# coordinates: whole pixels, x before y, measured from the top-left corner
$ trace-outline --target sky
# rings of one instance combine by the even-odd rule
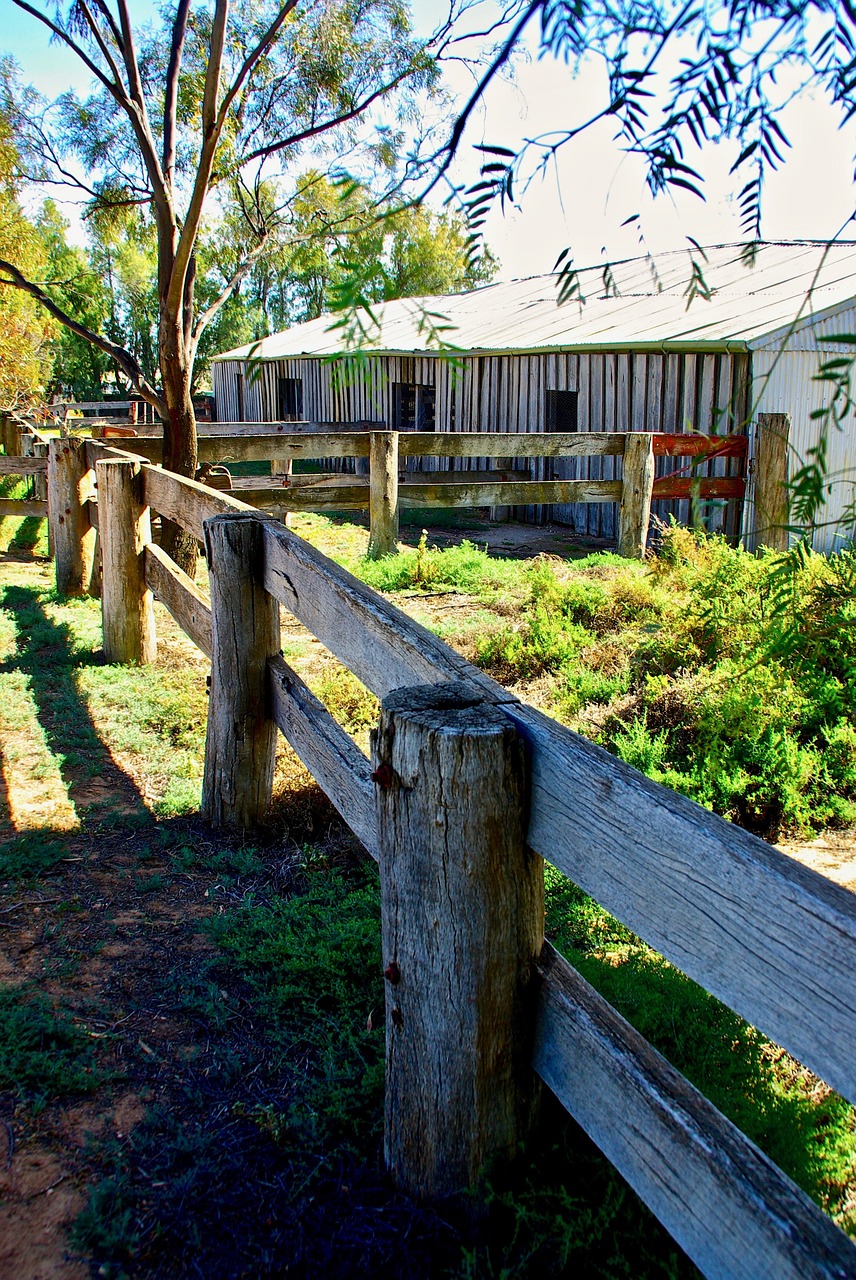
[[[647,249],[658,251],[685,246],[687,234],[706,245],[741,239],[738,215],[728,171],[736,152],[727,145],[705,148],[706,202],[685,193],[652,201],[644,189],[644,173],[637,158],[624,154],[614,139],[614,123],[604,121],[562,152],[554,169],[519,196],[520,208],[491,214],[486,231],[487,242],[501,262],[500,278],[509,279],[552,270],[560,252],[569,247],[578,266],[633,256]],[[853,158],[856,153],[856,123],[841,131],[835,111],[821,99],[803,94],[789,109],[784,125],[793,145],[785,165],[769,182],[764,205],[763,236],[767,239],[825,239],[836,234],[854,210]],[[472,147],[481,142],[510,146],[543,130],[572,124],[590,115],[592,104],[602,101],[606,86],[597,64],[584,65],[576,76],[563,64],[531,56],[516,67],[513,80],[495,81],[467,130],[455,175],[460,183],[475,179],[480,156]],[[89,77],[74,56],[51,42],[35,20],[5,0],[0,48],[14,57],[26,78],[49,97],[73,87],[85,93]],[[462,97],[470,93],[471,75],[460,68],[450,76],[451,90]],[[417,0],[417,23],[424,28],[432,21],[438,0]],[[144,18],[154,12],[153,0],[131,0],[132,13]],[[625,219],[641,212],[646,242],[641,246],[637,226],[621,227]],[[856,238],[856,222],[844,237]],[[64,209],[75,223],[74,210]]]

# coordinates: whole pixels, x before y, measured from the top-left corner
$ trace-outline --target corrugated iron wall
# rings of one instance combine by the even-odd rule
[[[809,450],[817,444],[821,423],[812,417],[813,413],[826,407],[830,398],[828,384],[816,378],[821,363],[831,352],[814,350],[756,351],[752,355],[753,419],[760,413],[787,413],[791,416],[790,459],[791,475],[808,460]],[[827,463],[829,489],[822,521],[813,538],[814,549],[827,552],[833,551],[856,536],[856,526],[842,524],[845,509],[856,500],[856,421],[852,416],[847,419],[843,429],[830,429]],[[836,331],[844,332],[840,316]],[[852,347],[840,346],[841,351],[852,351]],[[747,510],[746,522],[752,518]]]

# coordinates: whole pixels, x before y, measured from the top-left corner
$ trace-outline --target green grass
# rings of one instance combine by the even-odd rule
[[[18,1098],[26,1101],[33,1112],[38,1113],[49,1100],[90,1092],[98,1083],[91,1046],[85,1032],[55,1010],[49,1001],[34,987],[0,988],[0,1090],[9,1090]]]
[[[0,519],[0,553],[26,553],[42,556],[48,555],[48,523],[46,519],[34,517],[22,517],[5,516]],[[32,481],[22,477],[0,477],[0,498],[28,499],[32,497]]]

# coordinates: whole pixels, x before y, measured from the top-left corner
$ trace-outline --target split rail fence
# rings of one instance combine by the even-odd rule
[[[387,1079],[385,1141],[387,1163],[398,1184],[417,1195],[442,1195],[468,1184],[488,1161],[508,1155],[526,1132],[541,1078],[708,1277],[856,1277],[856,1246],[793,1183],[654,1049],[543,938],[543,858],[547,859],[665,957],[856,1103],[856,896],[694,803],[663,788],[514,697],[420,626],[283,526],[234,497],[164,471],[143,458],[93,442],[58,440],[49,445],[51,532],[60,591],[90,591],[95,577],[95,534],[100,540],[105,654],[111,662],[153,661],[156,651],[153,596],[162,602],[212,664],[202,806],[210,822],[248,827],[258,820],[270,800],[276,732],[282,732],[380,867],[386,988]],[[383,701],[370,761],[283,659],[278,633],[283,606]],[[151,539],[151,511],[176,522],[204,543],[209,567],[210,598]]]
[[[0,477],[15,477],[27,480],[29,493],[23,498],[11,498],[0,496],[0,516],[46,518],[48,514],[47,495],[47,438],[29,423],[12,415],[4,415],[0,424],[0,441],[3,445],[5,455],[0,455]]]

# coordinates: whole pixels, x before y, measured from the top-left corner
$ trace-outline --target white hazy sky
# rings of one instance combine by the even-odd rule
[[[706,148],[702,168],[707,178],[705,203],[687,193],[652,201],[646,194],[640,161],[623,153],[613,139],[614,123],[608,121],[585,134],[563,152],[555,168],[519,195],[520,208],[491,215],[486,239],[500,259],[502,279],[551,271],[560,251],[571,245],[578,266],[601,262],[604,250],[613,259],[639,254],[638,228],[620,228],[631,213],[642,213],[647,248],[657,251],[684,246],[688,233],[704,245],[740,239],[739,220],[727,171],[736,153],[726,146]],[[856,153],[856,123],[839,131],[837,114],[820,98],[804,95],[789,107],[784,127],[793,145],[784,168],[771,178],[765,195],[763,233],[765,239],[824,239],[836,234],[854,210],[853,158]],[[513,146],[524,137],[573,124],[590,115],[606,93],[598,66],[584,67],[578,76],[549,57],[518,65],[513,82],[494,82],[467,132],[457,175],[472,180],[479,164],[472,144],[483,142]],[[1,48],[15,57],[25,76],[50,97],[72,86],[85,93],[89,77],[74,57],[50,41],[37,22],[4,0]],[[419,25],[427,25],[437,0],[419,0]],[[132,12],[144,18],[154,11],[152,0],[131,0]],[[469,92],[470,80],[460,71],[453,86],[462,95]],[[855,222],[844,237],[856,238]]]

